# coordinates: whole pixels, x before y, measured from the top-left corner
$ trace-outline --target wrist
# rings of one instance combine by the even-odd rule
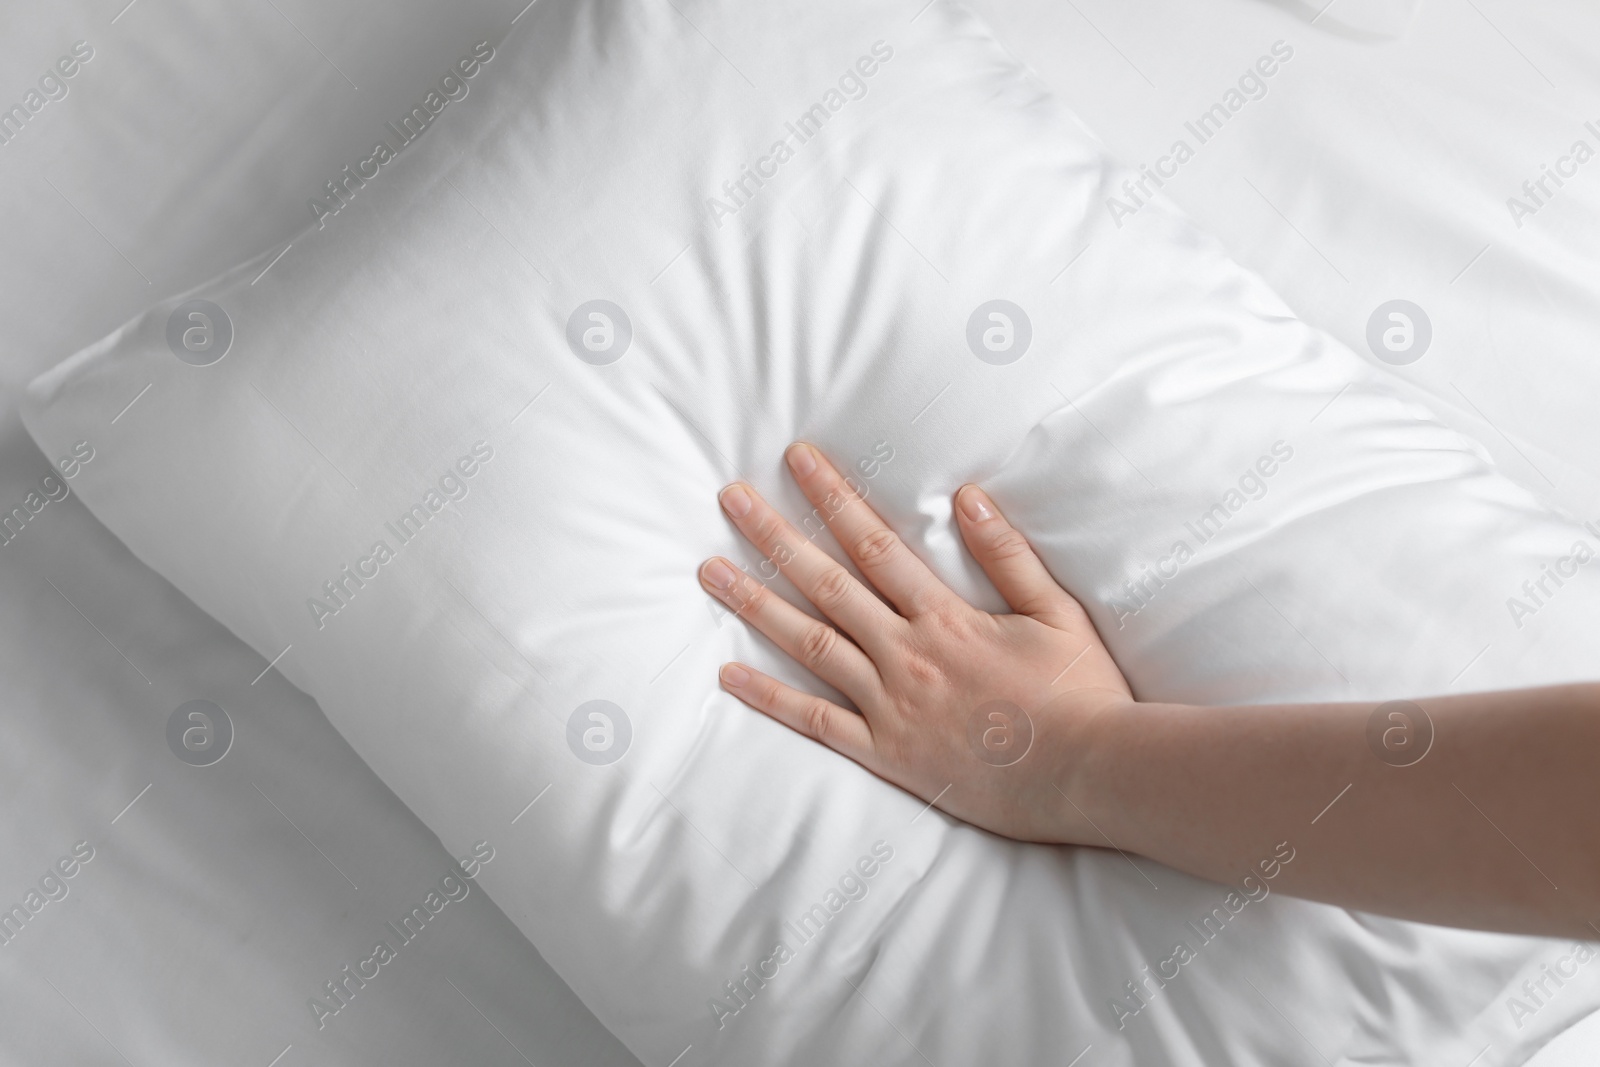
[[[1105,846],[1112,813],[1105,810],[1105,799],[1112,791],[1105,786],[1127,770],[1120,753],[1130,732],[1145,728],[1156,705],[1138,702],[1127,694],[1110,690],[1080,690],[1060,697],[1044,708],[1047,759],[1040,762],[1040,770],[1052,779],[1042,787],[1052,812],[1051,838],[1061,844]]]

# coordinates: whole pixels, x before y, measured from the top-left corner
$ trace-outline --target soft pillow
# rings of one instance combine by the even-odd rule
[[[1491,1040],[1514,1063],[1584,1008],[1579,993],[1525,1021],[1500,1005],[1548,943],[1373,920],[1246,886],[1251,901],[1213,943],[1189,931],[1229,890],[1108,851],[1015,845],[961,824],[732,701],[716,687],[716,665],[734,657],[815,686],[698,590],[697,563],[721,551],[766,574],[718,513],[715,490],[738,475],[805,515],[780,466],[781,447],[803,436],[854,468],[869,498],[964,596],[1000,608],[952,533],[948,494],[964,480],[982,480],[1091,611],[1140,695],[1198,701],[1388,696],[1579,678],[1590,672],[1577,618],[1600,604],[1588,569],[1514,620],[1505,599],[1588,534],[1494,472],[1476,449],[1391,393],[1365,364],[1303,323],[1159,199],[1117,229],[1102,204],[1136,181],[957,6],[828,0],[783,10],[710,1],[684,5],[538,4],[504,41],[463,41],[460,71],[352,158],[300,239],[147,313],[34,383],[26,420],[50,456],[88,439],[98,456],[74,481],[86,503],[138,553],[312,695],[365,759],[454,851],[486,839],[498,852],[480,881],[596,1013],[647,1063],[1066,1062],[1091,1045],[1095,1063],[1274,1063],[1304,1058],[1465,1062]],[[1156,993],[1149,979],[1180,940],[1197,958]],[[308,1003],[308,1032],[364,1006]],[[1317,847],[1312,811],[1284,850]],[[373,950],[352,930],[352,961]]]

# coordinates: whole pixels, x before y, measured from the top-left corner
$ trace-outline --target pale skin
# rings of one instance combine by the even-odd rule
[[[1217,882],[1236,882],[1287,841],[1296,857],[1276,874],[1274,889],[1351,908],[1438,924],[1600,940],[1600,683],[1411,699],[1432,719],[1434,738],[1422,760],[1402,767],[1380,759],[1367,739],[1374,702],[1203,707],[1138,700],[1086,614],[982,489],[967,484],[954,495],[954,515],[966,545],[1014,613],[992,616],[965,603],[889,528],[817,449],[801,442],[786,452],[788,468],[870,587],[802,534],[745,482],[724,488],[719,500],[731,521],[829,621],[824,624],[717,556],[700,568],[704,588],[853,704],[853,709],[791,687],[743,663],[723,666],[721,685],[743,702],[964,821],[1019,841],[1117,848]],[[970,737],[972,719],[997,700],[1025,711],[1034,739],[1019,761],[1003,767],[981,758]]]

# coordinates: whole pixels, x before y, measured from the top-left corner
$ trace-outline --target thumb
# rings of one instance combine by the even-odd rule
[[[1079,603],[1057,583],[1025,537],[1006,520],[990,497],[975,485],[967,484],[957,492],[955,510],[965,543],[998,591],[1015,612],[1066,629],[1085,615]]]

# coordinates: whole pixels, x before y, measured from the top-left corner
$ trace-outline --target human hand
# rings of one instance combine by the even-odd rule
[[[1291,895],[1426,922],[1584,939],[1600,927],[1600,806],[1593,803],[1592,753],[1600,747],[1600,683],[1433,697],[1412,708],[1437,726],[1428,758],[1401,772],[1370,747],[1369,723],[1387,707],[1370,701],[1200,707],[1135,699],[1082,607],[1052,579],[1040,558],[979,488],[962,486],[953,509],[966,545],[1015,614],[993,616],[969,606],[935,576],[812,446],[796,443],[785,457],[797,482],[870,584],[863,584],[741,482],[723,489],[722,505],[742,533],[835,625],[820,622],[717,556],[700,568],[705,589],[855,704],[860,713],[790,687],[743,664],[725,664],[721,683],[742,701],[957,817],[1007,837],[1040,842],[1109,845],[1221,883],[1295,858],[1290,835],[1319,835],[1275,886]],[[1512,854],[1488,854],[1502,842],[1518,842]]]
[[[800,532],[744,482],[725,487],[719,499],[735,525],[836,627],[815,619],[718,556],[706,561],[699,574],[704,588],[800,663],[850,699],[860,713],[795,689],[743,664],[727,663],[721,670],[722,686],[746,703],[957,817],[999,834],[1031,841],[1089,842],[1087,818],[1070,799],[1071,777],[1085,750],[1083,739],[1094,720],[1133,703],[1130,689],[1080,604],[1056,583],[1024,537],[1007,523],[992,500],[973,484],[961,487],[954,511],[965,543],[1015,614],[991,615],[970,606],[939,580],[813,446],[798,442],[785,453],[791,473],[880,598]]]

